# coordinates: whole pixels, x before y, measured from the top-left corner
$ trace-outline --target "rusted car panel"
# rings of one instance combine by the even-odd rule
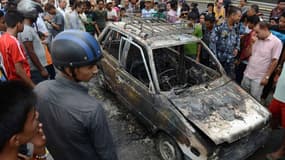
[[[101,63],[104,76],[104,81],[125,105],[138,117],[148,130],[155,134],[163,132],[175,141],[184,155],[185,160],[191,159],[200,160],[213,159],[211,160],[245,159],[257,149],[264,144],[270,131],[268,126],[270,117],[270,113],[254,99],[236,84],[227,77],[221,66],[208,48],[200,39],[188,34],[171,32],[167,35],[160,36],[157,32],[169,31],[164,27],[154,27],[155,32],[148,25],[146,34],[141,26],[137,27],[133,25],[128,26],[123,22],[109,24],[100,36],[99,41],[103,48],[104,58]],[[193,43],[200,42],[212,58],[207,65],[201,64],[186,56],[182,48],[184,44]],[[151,35],[155,33],[158,35],[148,37],[145,35]]]
[[[185,91],[183,95],[168,97],[179,110],[192,122],[212,139],[216,144],[220,144],[226,142],[231,143],[247,135],[257,128],[261,127],[268,123],[270,115],[266,109],[250,96],[236,84],[234,82],[230,82],[222,86],[212,89],[208,89],[203,92],[198,93],[196,92],[189,92]]]

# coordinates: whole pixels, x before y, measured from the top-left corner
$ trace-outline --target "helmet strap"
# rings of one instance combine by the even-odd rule
[[[76,82],[80,82],[80,80],[78,80],[75,72],[75,67],[67,67],[62,70],[61,71],[63,74]]]
[[[75,67],[70,67],[71,75],[75,82],[80,82],[80,80],[78,80],[75,72]]]

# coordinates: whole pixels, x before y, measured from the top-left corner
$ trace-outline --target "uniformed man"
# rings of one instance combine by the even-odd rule
[[[230,7],[229,12],[229,16],[227,20],[223,23],[220,25],[215,27],[211,35],[210,47],[224,68],[228,76],[234,79],[235,74],[234,73],[234,65],[235,57],[237,56],[240,45],[239,25],[237,23],[240,21],[241,17],[241,11],[239,8],[235,7]]]

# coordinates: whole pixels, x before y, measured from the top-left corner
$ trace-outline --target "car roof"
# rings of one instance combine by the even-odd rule
[[[180,45],[187,44],[193,42],[198,42],[200,39],[193,35],[192,36],[193,30],[193,28],[188,27],[186,21],[184,22],[173,24],[169,23],[164,20],[156,19],[129,18],[131,19],[119,22],[110,22],[109,26],[134,38],[141,42],[146,43],[149,47],[153,49]]]

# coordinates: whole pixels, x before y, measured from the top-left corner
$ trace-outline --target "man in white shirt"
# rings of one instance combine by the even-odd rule
[[[107,0],[106,8],[107,10],[107,20],[110,21],[117,21],[118,20],[118,16],[116,11],[113,7],[112,0]]]
[[[58,0],[58,4],[59,3],[57,10],[60,11],[58,12],[62,14],[65,19],[65,9],[67,5],[67,4],[66,0]]]

